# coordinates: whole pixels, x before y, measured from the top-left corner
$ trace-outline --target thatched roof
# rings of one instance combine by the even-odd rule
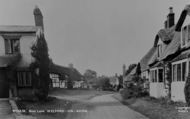
[[[127,76],[125,76],[123,80],[126,81],[131,81],[133,76],[136,74],[137,66],[135,66]]]
[[[82,80],[82,76],[78,70],[74,68],[70,68],[58,65],[53,63],[53,64],[50,65],[50,70],[48,70],[52,73],[56,73],[62,75],[60,76],[66,75],[70,77],[68,78],[74,81],[78,80]]]
[[[152,47],[147,53],[140,61],[141,71],[142,72],[148,69],[149,68],[148,63],[152,57],[156,50],[156,47]]]
[[[175,52],[178,52],[180,48],[180,42],[181,42],[180,40],[181,36],[180,38],[181,34],[180,35],[181,31],[181,28],[185,20],[188,13],[190,13],[189,10],[190,10],[190,6],[188,5],[187,5],[184,10],[183,10],[177,23],[175,29],[175,33],[172,41],[165,51],[161,57],[162,60],[167,60],[167,58],[175,54],[177,53]]]
[[[175,57],[172,61],[173,62],[185,59],[190,57],[190,49],[187,50],[183,51],[179,54],[179,55]]]
[[[166,59],[170,56],[174,54],[179,50],[180,46],[180,32],[175,32],[173,39],[169,45],[165,50],[161,56],[160,60],[161,59],[162,60]]]

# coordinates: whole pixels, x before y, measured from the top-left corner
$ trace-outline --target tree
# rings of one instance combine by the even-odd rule
[[[140,75],[141,73],[141,67],[139,62],[137,65],[136,71],[137,75]]]
[[[96,82],[96,87],[99,88],[103,89],[104,90],[108,89],[112,86],[111,85],[108,77],[99,77]]]
[[[31,47],[32,51],[31,55],[35,58],[35,62],[31,64],[31,68],[36,72],[33,74],[34,80],[35,78],[34,86],[35,90],[35,94],[38,98],[39,100],[43,100],[47,98],[49,89],[49,84],[50,80],[49,75],[49,69],[50,61],[48,52],[48,48],[47,43],[46,41],[42,30],[39,30],[37,34],[37,39],[35,44]]]
[[[93,79],[97,78],[97,74],[96,71],[90,70],[92,69],[87,69],[84,74],[84,78],[87,80]]]

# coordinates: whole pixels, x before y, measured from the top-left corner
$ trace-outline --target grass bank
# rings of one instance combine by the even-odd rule
[[[167,100],[163,99],[157,99],[149,97],[135,98],[127,99],[123,99],[120,94],[115,94],[114,97],[115,98],[117,99],[125,105],[126,105],[130,108],[150,118],[151,119],[190,119],[190,114],[190,110],[188,110],[189,112],[179,112],[178,107],[182,107],[186,105],[184,103],[180,103],[168,102]]]

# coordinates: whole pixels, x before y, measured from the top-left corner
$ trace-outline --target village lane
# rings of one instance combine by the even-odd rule
[[[74,104],[71,109],[73,110],[77,110],[81,109],[84,110],[86,109],[81,107],[87,107],[86,108],[87,112],[69,113],[67,114],[67,118],[65,119],[148,119],[148,118],[137,112],[120,103],[119,101],[112,97],[114,95],[112,94],[109,94],[105,95],[97,96],[87,101],[86,100],[86,105],[88,105],[89,106],[84,106],[84,102],[83,100],[82,102],[83,104]]]

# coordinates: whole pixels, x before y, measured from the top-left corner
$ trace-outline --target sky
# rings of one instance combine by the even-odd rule
[[[77,69],[83,74],[86,69],[91,69],[97,72],[98,75],[104,75],[111,76],[116,74],[122,74],[122,65],[124,64],[127,66],[133,63],[138,63],[143,56],[147,53],[149,49],[153,46],[154,38],[157,32],[164,27],[164,22],[169,11],[170,6],[174,7],[175,17],[175,22],[177,22],[180,14],[186,4],[190,4],[190,0],[0,0],[0,25],[34,25],[34,21],[33,10],[36,5],[40,8],[44,17],[44,22],[45,36],[48,44],[50,57],[52,58],[54,63],[65,66],[68,66],[68,64],[73,63],[74,67]]]

